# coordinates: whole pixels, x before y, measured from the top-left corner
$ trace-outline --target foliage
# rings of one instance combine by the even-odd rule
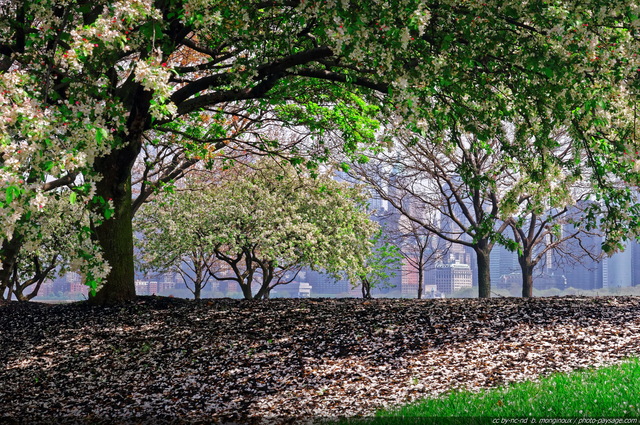
[[[202,214],[202,209],[196,210],[194,205],[207,206],[200,204],[195,204],[192,194],[188,196],[172,196],[168,201],[145,204],[137,215],[134,223],[138,231],[142,232],[141,239],[136,240],[137,246],[141,249],[139,262],[143,270],[148,271],[174,272],[180,275],[190,291],[194,294],[195,299],[199,299],[201,291],[205,288],[210,278],[209,270],[217,266],[216,260],[211,252],[208,241],[205,236],[207,231],[203,224],[198,219],[198,213]]]
[[[56,192],[57,197],[50,197],[45,205],[16,222],[12,240],[4,241],[3,248],[8,250],[20,247],[12,262],[5,262],[5,267],[0,274],[0,300],[4,297],[9,298],[12,294],[19,300],[24,301],[34,298],[43,282],[54,275],[61,276],[69,272],[92,273],[89,267],[92,264],[101,264],[102,255],[99,249],[90,238],[90,223],[88,211],[74,200],[70,203],[70,198],[75,199],[75,192],[65,190]],[[96,283],[106,276],[102,266],[96,269],[99,275],[89,275],[89,282]],[[89,286],[92,292],[98,288]],[[82,233],[77,233],[77,229],[82,229]]]
[[[81,174],[87,186],[76,194],[93,213],[95,237],[112,267],[103,293],[117,301],[131,296],[133,284],[131,218],[131,169],[144,143],[170,133],[196,157],[225,148],[235,118],[278,120],[290,131],[309,134],[308,146],[301,144],[293,154],[299,162],[310,145],[315,159],[307,162],[312,169],[327,156],[326,139],[343,140],[346,152],[353,155],[358,144],[390,140],[375,130],[379,122],[395,125],[384,127],[394,131],[408,128],[440,136],[458,126],[486,142],[506,120],[526,123],[512,148],[513,156],[531,169],[553,165],[553,158],[533,163],[556,143],[550,135],[554,128],[566,127],[592,169],[597,200],[589,217],[594,224],[600,208],[607,214],[603,223],[611,249],[637,229],[639,210],[632,187],[616,185],[619,181],[638,184],[639,157],[636,140],[636,105],[638,57],[638,6],[629,2],[605,0],[507,3],[495,0],[481,2],[397,0],[368,2],[299,0],[266,2],[203,0],[123,0],[107,1],[15,0],[0,3],[0,239],[11,240],[16,225],[54,196],[52,189],[70,184]],[[86,268],[85,276],[102,276],[107,269],[96,262]],[[269,150],[274,141],[245,138],[241,141]],[[3,248],[3,263],[11,254]]]
[[[384,229],[380,229],[371,237],[371,243],[373,247],[371,253],[366,257],[365,268],[357,272],[351,276],[352,285],[355,287],[360,285],[361,287],[363,298],[371,298],[371,290],[375,288],[383,288],[393,286],[389,283],[389,279],[396,275],[401,266],[403,256],[398,247],[392,243],[389,236]]]
[[[212,262],[208,262],[209,272],[218,280],[237,281],[247,299],[266,297],[274,286],[290,282],[302,267],[306,266],[338,276],[363,271],[370,248],[369,238],[376,228],[364,210],[365,199],[359,189],[336,181],[326,174],[313,178],[307,174],[298,174],[292,165],[266,159],[253,164],[253,169],[235,167],[226,171],[226,176],[222,181],[201,183],[164,196],[155,203],[143,206],[138,222],[144,235],[141,245],[146,263],[157,268],[176,265],[188,253],[197,248],[202,257],[215,258],[219,268],[214,271]],[[258,287],[257,292],[251,287],[255,282]]]
[[[500,219],[500,200],[513,185],[517,177],[509,173],[510,163],[501,155],[496,153],[500,148],[499,141],[493,138],[486,147],[496,148],[494,152],[477,146],[477,136],[452,129],[452,134],[446,139],[437,140],[434,135],[416,136],[407,135],[398,139],[394,150],[373,156],[367,164],[354,166],[357,177],[365,181],[404,218],[449,243],[471,247],[476,252],[479,297],[489,297],[491,285],[489,270],[490,253],[496,241],[507,226],[506,222]]]

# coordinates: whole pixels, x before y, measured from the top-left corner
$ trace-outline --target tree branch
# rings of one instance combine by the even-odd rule
[[[383,83],[378,83],[361,77],[353,78],[347,77],[346,75],[326,70],[319,70],[308,68],[304,69],[289,73],[291,75],[320,79],[324,80],[345,83],[349,83],[381,92],[387,94],[389,89],[389,84]]]

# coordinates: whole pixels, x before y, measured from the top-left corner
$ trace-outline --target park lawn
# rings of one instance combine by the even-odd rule
[[[453,391],[439,398],[428,399],[394,409],[378,411],[374,423],[412,423],[411,418],[416,418],[415,423],[424,423],[419,418],[451,418],[472,417],[495,418],[551,418],[640,417],[640,359],[634,358],[619,365],[596,369],[588,369],[565,374],[555,373],[536,382],[527,381],[474,393],[467,391]],[[495,423],[489,420],[481,423]]]

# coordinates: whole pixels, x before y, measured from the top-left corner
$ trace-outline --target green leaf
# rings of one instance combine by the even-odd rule
[[[71,204],[75,204],[77,200],[77,196],[76,192],[71,192],[69,196],[69,200]]]
[[[22,191],[19,187],[15,186],[11,186],[7,187],[5,192],[6,198],[6,204],[10,203],[22,193]]]
[[[55,164],[54,162],[49,160],[50,161],[45,161],[43,164],[43,171],[48,172],[52,170]]]
[[[96,135],[95,139],[97,143],[101,143],[106,139],[108,138],[108,133],[106,129],[102,128],[97,128],[96,131]]]

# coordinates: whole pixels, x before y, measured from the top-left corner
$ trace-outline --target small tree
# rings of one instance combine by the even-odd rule
[[[568,206],[561,209],[552,210],[541,213],[530,211],[520,217],[510,217],[509,222],[517,248],[517,254],[522,276],[522,296],[528,298],[533,296],[533,276],[535,267],[546,259],[551,252],[555,253],[555,258],[561,258],[568,263],[580,263],[586,258],[593,260],[600,260],[603,253],[587,242],[595,235],[601,236],[597,229],[589,231],[580,227],[570,226],[570,223],[579,222],[585,211],[576,206]]]
[[[187,287],[193,294],[195,299],[200,299],[202,291],[206,286],[211,276],[209,271],[217,260],[210,250],[206,235],[206,229],[203,223],[199,221],[199,211],[193,208],[192,198],[186,194],[182,196],[170,196],[166,200],[153,203],[145,204],[141,207],[135,221],[138,229],[142,234],[142,238],[136,241],[141,251],[139,262],[143,269],[157,271],[171,271],[179,274]]]
[[[400,216],[399,219],[397,234],[393,236],[398,240],[397,245],[405,263],[415,270],[418,276],[417,297],[419,299],[423,298],[424,284],[424,273],[428,266],[434,267],[437,261],[441,261],[448,249],[447,242],[441,238],[434,240],[437,236],[414,221],[408,219],[404,216]]]
[[[252,168],[236,167],[228,171],[224,181],[205,185],[192,183],[187,189],[171,194],[140,210],[141,216],[156,224],[140,226],[144,236],[139,243],[144,257],[149,264],[159,258],[164,259],[165,268],[184,260],[191,246],[201,247],[201,258],[215,259],[226,267],[214,269],[214,261],[207,261],[208,273],[217,280],[238,282],[245,299],[268,298],[273,287],[291,282],[304,266],[339,276],[362,269],[370,252],[370,238],[377,226],[365,213],[365,198],[357,187],[335,181],[329,175],[321,175],[316,178],[297,172],[290,164],[269,159],[254,163]],[[162,205],[175,205],[175,208],[162,208]],[[254,283],[259,287],[254,293]]]
[[[351,279],[354,286],[361,285],[363,299],[372,299],[371,292],[372,288],[382,288],[391,286],[388,280],[395,275],[396,271],[401,267],[402,255],[398,247],[390,242],[387,234],[381,229],[372,237],[371,241],[373,248],[370,254],[367,258],[363,268],[357,271]]]
[[[480,298],[490,297],[491,290],[490,271],[490,255],[497,237],[507,228],[507,224],[499,217],[500,199],[513,178],[509,173],[510,164],[502,160],[505,155],[499,155],[500,144],[498,139],[489,140],[492,146],[484,148],[476,136],[457,129],[451,129],[448,140],[439,139],[434,135],[414,135],[399,137],[393,151],[376,154],[367,164],[354,164],[354,176],[366,182],[402,216],[449,243],[470,247],[475,251],[478,276],[478,294]]]
[[[0,272],[0,299],[9,299],[13,297],[20,301],[28,301],[36,297],[43,283],[48,279],[73,271],[85,275],[92,272],[88,265],[101,261],[101,254],[98,247],[94,245],[87,235],[74,235],[74,229],[84,228],[87,233],[89,229],[89,213],[78,203],[75,192],[65,190],[58,190],[56,198],[51,197],[46,204],[39,205],[37,211],[17,221],[11,239],[0,239],[0,253],[6,254]]]

